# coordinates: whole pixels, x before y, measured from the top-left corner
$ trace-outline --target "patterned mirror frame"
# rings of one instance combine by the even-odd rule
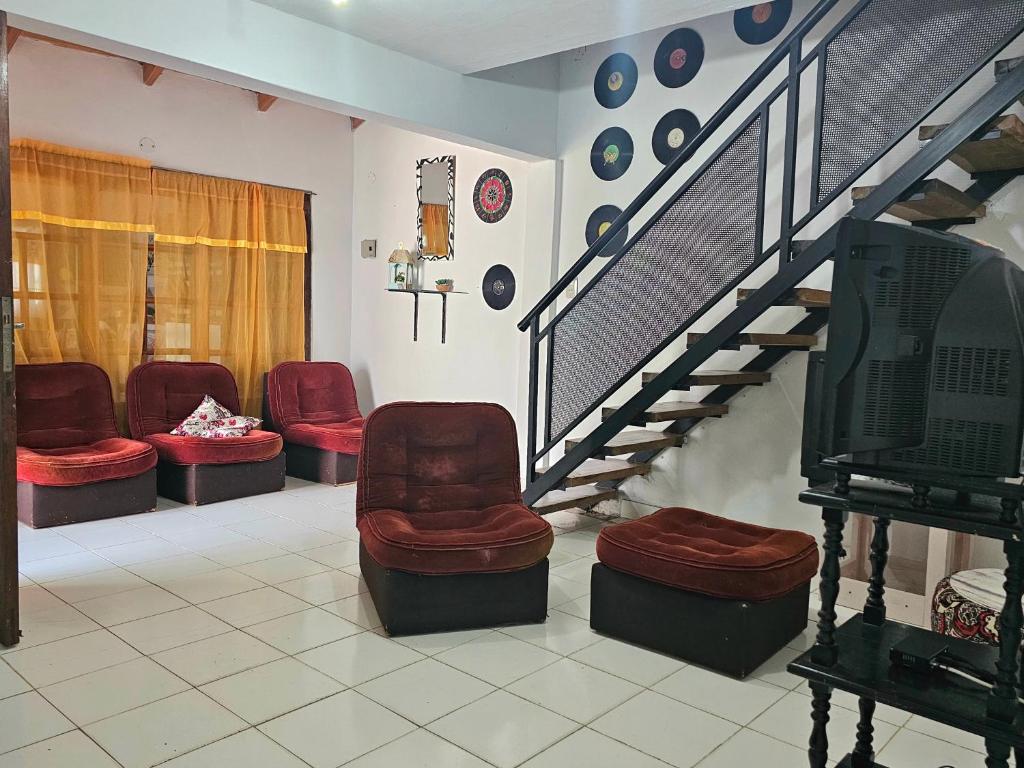
[[[455,221],[455,181],[456,159],[453,155],[418,160],[416,165],[417,175],[417,251],[420,259],[429,261],[454,259]],[[423,199],[423,166],[438,163],[445,163],[447,167],[448,209],[448,256],[430,255],[424,253],[424,240],[422,211]]]

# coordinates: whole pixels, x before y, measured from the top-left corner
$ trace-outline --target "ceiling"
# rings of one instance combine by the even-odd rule
[[[330,0],[255,0],[285,12],[341,30],[371,42],[462,73],[476,72],[601,42],[750,5],[752,0],[504,0],[350,0],[338,7]]]

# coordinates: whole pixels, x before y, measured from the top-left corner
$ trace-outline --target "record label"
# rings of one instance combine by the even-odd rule
[[[734,28],[740,39],[749,44],[756,45],[767,42],[778,35],[785,27],[790,18],[792,10],[792,0],[776,0],[772,2],[766,2],[735,11],[734,16]]]
[[[704,57],[704,44],[700,35],[691,28],[679,28],[667,34],[657,48],[654,60],[654,71],[660,83],[671,88],[681,87],[693,79],[701,68]]]
[[[598,178],[608,181],[620,178],[629,167],[632,161],[634,150],[633,140],[627,131],[620,127],[611,127],[601,132],[594,142],[591,152],[591,162],[592,170]]]
[[[588,247],[592,246],[608,229],[616,218],[622,214],[622,210],[613,205],[603,205],[595,209],[588,219],[585,232],[586,241]],[[619,231],[598,255],[604,258],[610,257],[621,251],[625,245],[628,238],[628,223]]]
[[[677,153],[681,149],[693,138],[700,129],[701,125],[699,120],[691,111],[684,109],[677,109],[669,112],[660,119],[654,129],[652,136],[652,148],[657,159],[664,164],[668,164]]]
[[[496,223],[505,217],[511,205],[512,199],[512,187],[510,179],[504,171],[496,168],[492,168],[484,172],[477,181],[474,192],[474,208],[479,218],[483,221],[489,223]]]
[[[596,72],[594,82],[594,91],[596,100],[605,108],[613,109],[621,106],[627,102],[632,95],[636,87],[638,79],[638,69],[635,60],[626,53],[615,53],[604,60]]]
[[[516,283],[514,275],[508,267],[502,264],[496,264],[488,269],[483,279],[482,292],[485,301],[491,309],[500,310],[506,309],[513,301],[516,289]]]

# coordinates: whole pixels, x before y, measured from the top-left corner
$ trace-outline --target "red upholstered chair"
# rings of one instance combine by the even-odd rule
[[[360,539],[360,566],[384,628],[391,634],[410,634],[542,621],[546,619],[548,555],[554,539],[550,525],[522,504],[515,424],[507,411],[498,405],[479,403],[397,403],[380,407],[367,418],[358,468],[356,513]]]
[[[157,481],[160,495],[190,504],[202,504],[281,490],[284,486],[284,460],[281,435],[263,430],[253,430],[243,437],[210,439],[173,435],[169,433],[196,408],[207,394],[237,415],[240,409],[237,387],[232,374],[225,367],[215,363],[155,361],[139,365],[129,373],[126,390],[129,424],[132,436],[153,445],[159,457]]]
[[[818,566],[818,551],[814,537],[801,532],[763,527],[683,508],[666,508],[639,519],[602,529],[597,540],[598,563],[593,566],[591,582],[591,626],[596,631],[671,654],[730,675],[744,678],[807,627],[809,586]]]
[[[337,485],[354,481],[356,477],[356,464],[362,440],[363,420],[359,410],[352,376],[347,367],[337,362],[311,362],[295,361],[278,364],[266,375],[264,419],[284,437],[287,474],[312,481]]]
[[[99,519],[150,511],[156,507],[156,451],[146,443],[120,437],[116,425],[109,378],[100,367],[87,363],[22,364],[16,367],[17,443],[17,486],[19,518],[29,526],[42,527]]]

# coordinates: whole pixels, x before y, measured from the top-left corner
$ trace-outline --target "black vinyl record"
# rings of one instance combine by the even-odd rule
[[[684,109],[675,109],[664,115],[657,123],[652,135],[652,145],[655,156],[662,164],[668,164],[677,153],[692,140],[701,127],[700,121],[691,111]]]
[[[606,58],[597,71],[594,82],[594,91],[596,99],[603,107],[613,109],[621,106],[627,102],[635,90],[638,79],[638,68],[634,59],[626,53],[615,53]]]
[[[482,291],[485,302],[493,309],[498,310],[506,309],[514,299],[516,286],[514,275],[508,267],[502,264],[496,264],[489,268],[485,274],[483,282]]]
[[[585,235],[587,246],[592,246],[618,216],[622,214],[622,210],[613,205],[607,204],[596,208],[587,220]],[[624,246],[628,238],[628,223],[619,231],[598,255],[606,258],[617,254]]]
[[[619,178],[624,174],[631,164],[634,152],[633,140],[628,132],[620,127],[611,127],[601,132],[594,142],[591,152],[591,166],[596,176],[602,180],[611,181]]]
[[[654,60],[654,71],[659,81],[666,87],[677,88],[691,81],[701,68],[704,57],[704,44],[700,35],[691,28],[679,28],[667,34],[657,48]]]
[[[734,16],[734,28],[740,39],[749,44],[754,45],[761,44],[769,41],[780,33],[785,27],[789,20],[792,10],[792,0],[776,0],[772,2],[765,2],[735,11]]]

